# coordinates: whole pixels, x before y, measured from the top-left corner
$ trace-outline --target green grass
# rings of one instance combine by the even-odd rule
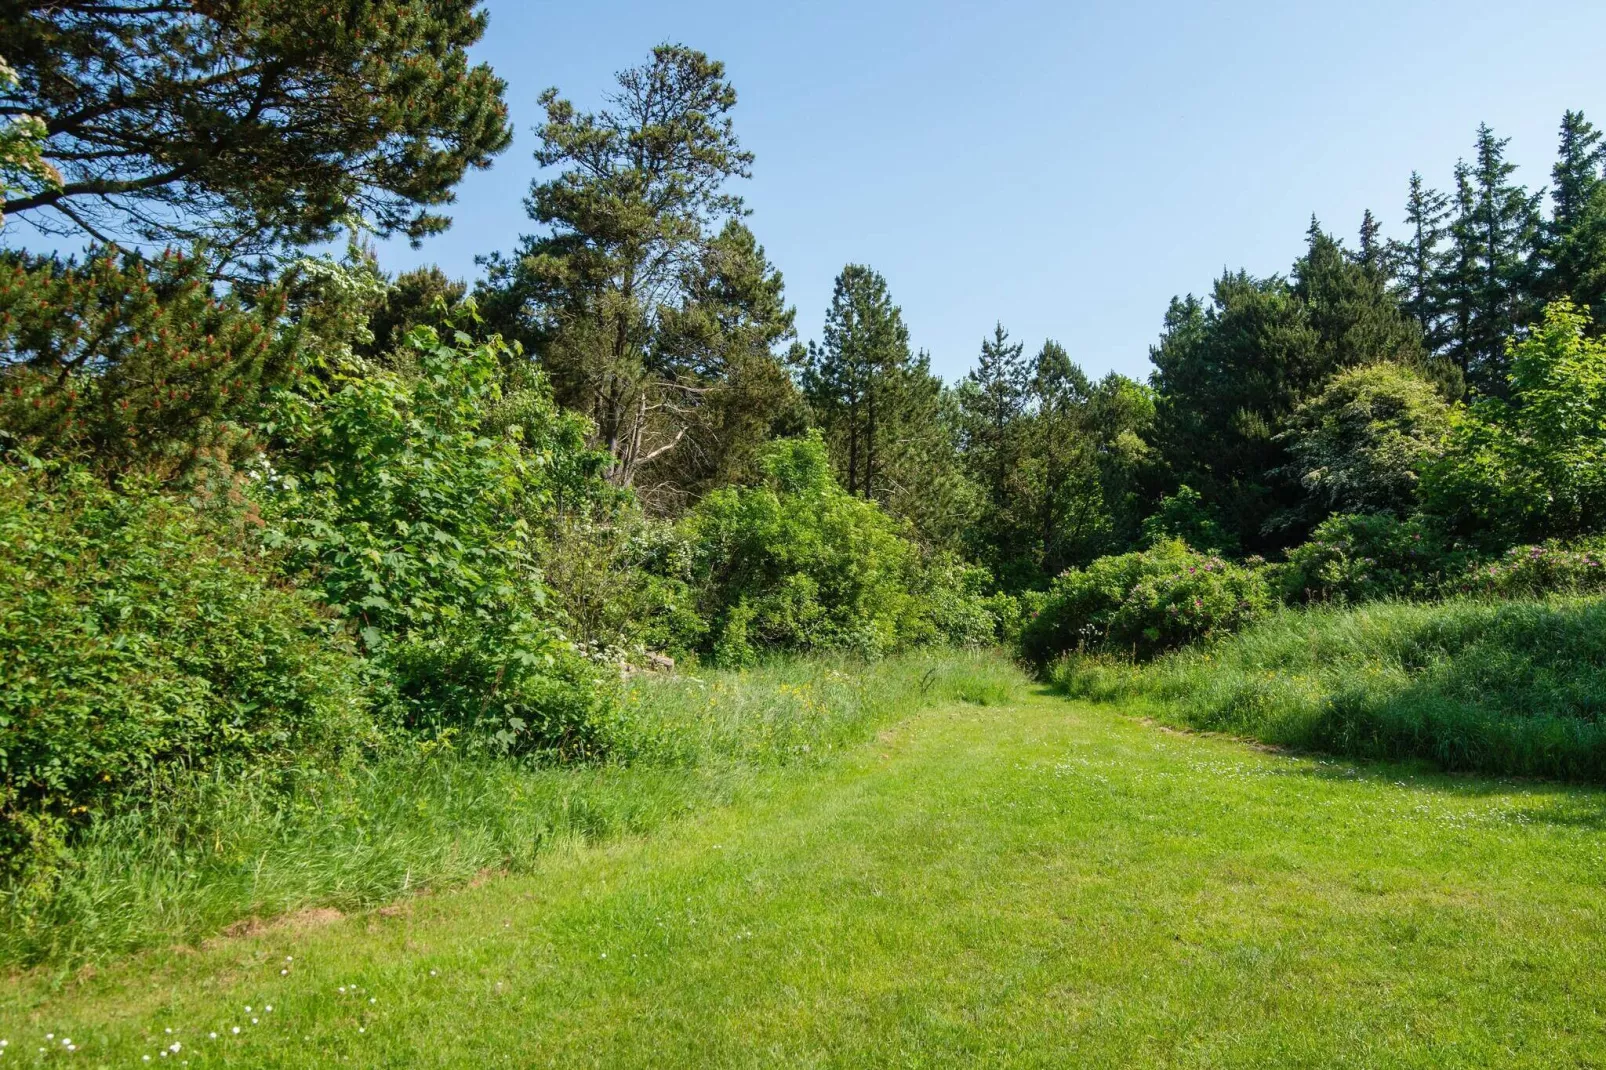
[[[1542,601],[1455,601],[1431,604],[1377,603],[1350,609],[1287,610],[1213,645],[1188,649],[1143,666],[1112,660],[1070,658],[1054,668],[1050,679],[1070,696],[1137,705],[1163,721],[1256,738],[1265,742],[1370,759],[1426,760],[1445,770],[1606,782],[1606,602],[1596,598],[1558,598]]]
[[[942,704],[865,734],[833,759],[757,766],[728,807],[700,808],[668,827],[588,845],[575,839],[537,855],[525,872],[349,918],[304,918],[188,951],[152,951],[89,974],[25,973],[0,986],[0,1036],[11,1040],[7,1061],[30,1065],[47,1032],[72,1037],[83,1065],[133,1066],[175,1040],[191,1066],[622,1067],[798,1066],[1533,1067],[1606,1066],[1606,796],[1592,789],[1454,777],[1264,752],[1225,738],[1172,732],[1110,709],[1027,693],[1004,705]],[[698,714],[716,739],[753,738],[742,726]]]
[[[145,804],[97,822],[78,835],[54,871],[5,888],[0,903],[0,966],[47,964],[58,969],[105,961],[138,948],[196,941],[246,919],[272,917],[313,907],[355,911],[417,891],[462,885],[486,870],[526,871],[554,844],[645,832],[686,813],[729,801],[761,769],[818,762],[869,736],[877,725],[932,702],[1005,700],[1020,677],[991,656],[942,653],[892,659],[868,668],[845,661],[791,661],[748,672],[637,679],[627,691],[622,722],[612,727],[621,757],[609,765],[558,768],[466,759],[448,751],[395,753],[363,768],[330,772],[302,769],[290,786],[249,777],[187,781],[152,789]]]

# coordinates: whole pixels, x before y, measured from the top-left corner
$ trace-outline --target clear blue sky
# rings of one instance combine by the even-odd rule
[[[507,80],[517,140],[490,172],[471,175],[461,187],[454,229],[415,252],[398,243],[382,253],[391,270],[433,260],[454,274],[472,276],[474,254],[507,247],[529,226],[520,202],[536,169],[531,156],[538,92],[552,84],[583,107],[598,105],[616,70],[641,62],[655,43],[678,40],[724,61],[740,97],[736,130],[757,157],[754,180],[740,184],[754,212],[750,224],[784,274],[803,338],[818,337],[836,271],[852,260],[882,271],[919,345],[949,379],[964,373],[996,319],[1032,348],[1054,336],[1091,372],[1147,373],[1147,352],[1172,294],[1204,291],[1224,266],[1280,273],[1298,256],[1310,214],[1348,236],[1368,206],[1395,232],[1412,168],[1442,188],[1483,120],[1513,139],[1511,152],[1530,186],[1546,180],[1562,110],[1579,107],[1606,126],[1606,3],[1582,0],[1520,5],[1494,0],[1347,0],[1343,3],[1217,2],[815,0],[809,3],[490,0],[491,30],[478,52]]]

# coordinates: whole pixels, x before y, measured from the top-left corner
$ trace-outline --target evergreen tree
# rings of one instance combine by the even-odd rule
[[[983,508],[969,537],[973,552],[1007,588],[1018,588],[1035,580],[1037,522],[1022,463],[1029,445],[1027,416],[1031,371],[1022,344],[1010,342],[1008,332],[998,323],[991,338],[984,339],[977,365],[961,383],[958,394],[963,430],[963,455],[968,473],[978,487]]]
[[[878,476],[886,439],[893,438],[902,413],[898,411],[899,380],[911,365],[908,333],[899,308],[892,303],[884,277],[867,266],[849,264],[837,277],[821,343],[810,348],[808,364],[803,377],[804,393],[825,433],[848,493],[874,499],[881,488]]]
[[[1313,220],[1306,255],[1294,265],[1292,282],[1279,278],[1256,280],[1243,273],[1225,275],[1216,284],[1210,307],[1195,298],[1173,301],[1160,345],[1150,352],[1156,367],[1156,442],[1171,469],[1172,485],[1186,484],[1205,496],[1246,549],[1273,550],[1302,535],[1304,491],[1289,475],[1286,443],[1281,434],[1299,403],[1318,392],[1337,369],[1386,361],[1421,367],[1426,362],[1416,326],[1402,311],[1381,276],[1355,263]]]
[[[1387,273],[1389,250],[1387,244],[1381,237],[1381,224],[1368,208],[1364,213],[1359,232],[1358,248],[1354,258],[1355,262],[1368,271],[1381,276]]]
[[[1465,311],[1465,332],[1457,341],[1460,363],[1469,383],[1488,393],[1505,389],[1506,342],[1535,315],[1533,266],[1540,239],[1539,197],[1512,181],[1517,167],[1505,158],[1509,139],[1500,139],[1486,124],[1479,127],[1475,160],[1466,176],[1471,199],[1458,194],[1458,216],[1452,232],[1457,244],[1455,284],[1469,304]]]
[[[1311,351],[1319,377],[1331,369],[1385,360],[1414,365],[1424,361],[1420,332],[1389,292],[1385,274],[1368,266],[1364,259],[1347,257],[1338,242],[1322,231],[1314,218],[1307,236],[1307,253],[1294,265],[1292,291],[1304,310],[1306,323],[1315,333],[1315,348]]]
[[[1606,311],[1606,184],[1602,173],[1606,160],[1606,146],[1602,146],[1602,134],[1579,112],[1567,112],[1562,122],[1558,160],[1553,170],[1553,214],[1547,226],[1543,282],[1539,290],[1547,301],[1571,300],[1594,315],[1589,329],[1594,332]]]
[[[1551,194],[1555,208],[1548,229],[1552,241],[1559,241],[1579,225],[1592,202],[1596,191],[1602,182],[1602,168],[1606,158],[1606,146],[1602,146],[1602,134],[1582,113],[1568,110],[1564,115],[1561,126],[1558,159],[1553,168],[1553,183]]]
[[[1441,248],[1447,232],[1448,197],[1427,187],[1418,172],[1411,175],[1405,220],[1410,237],[1393,245],[1391,255],[1394,268],[1394,284],[1403,311],[1418,324],[1426,351],[1432,354],[1440,353],[1447,342],[1442,284],[1443,279],[1444,254]]]
[[[511,141],[503,84],[485,64],[470,65],[467,51],[482,38],[488,19],[476,0],[383,0],[338,5],[309,0],[198,3],[73,0],[26,4],[13,1],[0,5],[0,52],[16,69],[15,85],[0,84],[0,116],[34,115],[44,124],[43,160],[57,179],[5,195],[0,215],[22,215],[48,231],[183,244],[198,238],[244,253],[328,239],[354,213],[383,233],[418,239],[446,228],[450,220],[439,212],[468,168],[485,168]]]
[[[705,466],[696,455],[712,448],[697,435],[715,426],[762,427],[781,414],[776,410],[731,424],[703,411],[715,398],[781,399],[774,387],[787,378],[773,347],[792,333],[792,312],[782,301],[782,279],[740,220],[746,208],[726,183],[749,175],[753,156],[741,148],[730,116],[737,99],[720,63],[683,46],[662,45],[644,65],[622,71],[603,111],[583,114],[551,88],[540,98],[547,114],[535,160],[560,172],[533,184],[527,208],[545,232],[526,237],[514,257],[491,256],[483,303],[489,324],[536,352],[561,403],[592,418],[596,443],[613,457],[610,479],[621,486],[635,486],[661,507],[680,500]],[[739,373],[769,384],[757,393],[732,390]]]
[[[974,458],[978,477],[993,508],[1000,511],[1008,508],[1010,497],[1010,477],[1018,441],[1015,431],[1026,406],[1030,369],[1023,356],[1024,344],[1010,342],[1008,334],[1000,322],[991,339],[984,339],[976,368],[967,375],[963,402],[967,418],[967,456]]]
[[[1477,195],[1474,187],[1472,170],[1465,160],[1458,160],[1454,171],[1455,189],[1452,214],[1447,229],[1450,245],[1440,265],[1438,291],[1443,311],[1442,322],[1445,355],[1457,368],[1466,382],[1471,382],[1479,358],[1473,333],[1478,316],[1483,274],[1481,267]]]
[[[1057,575],[1069,566],[1085,564],[1107,547],[1111,524],[1103,498],[1103,486],[1089,410],[1093,388],[1087,376],[1056,341],[1047,341],[1034,361],[1028,390],[1031,408],[1025,484],[1037,525],[1034,563],[1044,580]]]

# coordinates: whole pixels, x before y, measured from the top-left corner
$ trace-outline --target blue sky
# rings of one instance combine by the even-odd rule
[[[1224,266],[1283,272],[1299,253],[1310,214],[1348,236],[1368,206],[1395,230],[1412,168],[1442,187],[1483,120],[1513,139],[1511,151],[1529,185],[1546,179],[1562,110],[1580,107],[1606,126],[1606,3],[1565,0],[1531,6],[1480,0],[1348,0],[1344,3],[1200,2],[1051,3],[1041,0],[765,3],[490,0],[491,30],[478,53],[507,80],[517,140],[491,171],[470,176],[461,187],[454,230],[415,251],[396,243],[381,254],[391,270],[434,260],[454,274],[472,276],[474,254],[510,246],[528,226],[520,202],[536,169],[531,156],[538,92],[553,84],[582,107],[598,105],[616,70],[640,62],[656,42],[681,41],[724,61],[740,96],[736,129],[757,158],[754,180],[740,184],[753,212],[750,224],[785,277],[803,338],[818,337],[834,274],[848,261],[869,263],[885,275],[919,346],[947,378],[963,374],[996,319],[1032,348],[1054,336],[1091,372],[1147,373],[1147,354],[1171,295],[1205,289]]]

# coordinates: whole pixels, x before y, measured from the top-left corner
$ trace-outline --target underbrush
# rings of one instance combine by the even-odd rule
[[[1285,610],[1216,643],[1180,651],[1143,667],[1109,658],[1068,657],[1050,670],[1051,681],[1070,696],[1130,703],[1167,721],[1298,747],[1375,759],[1426,759],[1448,770],[1606,782],[1606,602],[1578,597],[1539,601],[1460,600],[1436,604],[1378,603],[1350,609]]]
[[[413,892],[462,884],[482,871],[526,869],[551,844],[646,832],[683,813],[725,801],[759,770],[821,761],[870,737],[876,727],[933,703],[1005,703],[1024,683],[1017,669],[997,654],[928,652],[867,664],[843,660],[791,660],[743,671],[638,678],[630,682],[606,763],[557,765],[463,753],[448,745],[411,743],[361,766],[335,771],[299,768],[254,775],[174,775],[152,787],[147,797],[84,826],[64,848],[48,881],[14,882],[0,892],[0,966],[73,966],[156,944],[201,939],[237,922],[315,908],[363,909]]]

